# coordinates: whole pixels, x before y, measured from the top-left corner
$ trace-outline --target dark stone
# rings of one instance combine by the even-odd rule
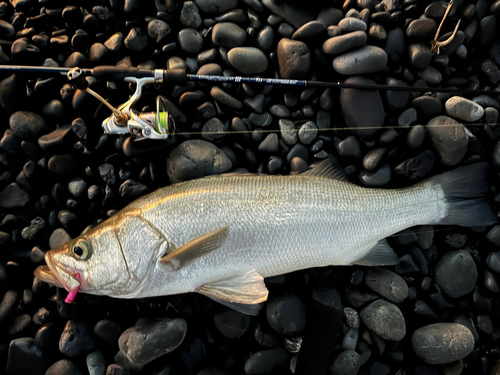
[[[389,61],[395,63],[399,62],[403,54],[406,50],[405,37],[403,30],[400,28],[394,28],[388,32],[387,41],[386,45],[384,49],[388,57]]]
[[[336,36],[326,40],[323,44],[322,48],[324,53],[329,54],[340,54],[354,48],[360,47],[364,45],[367,40],[367,34],[363,31],[355,31],[347,34]]]
[[[212,41],[215,45],[227,48],[231,48],[241,46],[245,43],[246,37],[246,32],[242,28],[235,24],[231,22],[222,22],[215,25],[212,31]]]
[[[426,69],[429,65],[433,55],[431,48],[427,45],[422,43],[417,43],[415,44],[411,44],[408,49],[409,52],[410,62],[416,69],[421,70]]]
[[[38,64],[42,57],[40,49],[33,44],[26,38],[23,37],[16,40],[12,43],[11,48],[11,53],[14,60],[18,63],[34,64]]]
[[[61,359],[50,366],[45,373],[45,375],[79,375],[83,374],[77,366],[77,365],[67,359]]]
[[[148,37],[146,33],[140,28],[134,26],[129,32],[127,36],[125,37],[124,42],[125,47],[136,52],[140,52],[147,46],[148,42]]]
[[[164,41],[171,31],[169,24],[162,20],[156,19],[152,19],[148,24],[147,30],[148,32],[149,37],[155,41],[156,43],[160,43]]]
[[[363,170],[360,171],[359,176],[360,181],[366,186],[382,186],[390,182],[392,174],[390,165],[384,164],[378,169],[373,171]]]
[[[98,337],[104,341],[109,344],[116,344],[122,332],[122,330],[119,324],[113,321],[106,319],[104,319],[97,322],[94,328],[94,334]]]
[[[277,374],[281,373],[285,368],[288,361],[288,357],[286,353],[283,348],[279,347],[278,348],[260,351],[253,354],[250,357],[245,363],[244,370],[246,375],[254,375]]]
[[[49,170],[53,173],[62,175],[67,174],[72,174],[75,172],[77,165],[77,161],[75,157],[71,154],[64,154],[60,155],[55,155],[50,158],[47,165]]]
[[[440,100],[433,96],[427,95],[422,95],[412,100],[412,106],[416,109],[419,114],[423,114],[430,117],[437,116],[441,113],[442,109],[442,104]]]
[[[37,114],[32,112],[21,111],[17,111],[10,116],[9,123],[11,129],[14,135],[24,140],[37,140],[41,136],[47,133],[49,129],[46,124],[43,118]]]
[[[15,183],[11,183],[4,188],[0,194],[0,207],[5,208],[9,208],[22,207],[26,205],[31,199],[27,192],[22,189]]]
[[[67,323],[61,335],[59,343],[59,348],[60,352],[69,357],[76,356],[82,352],[90,351],[95,348],[95,343],[87,326],[83,323],[70,320]]]
[[[200,33],[196,30],[191,28],[186,28],[181,30],[178,34],[178,41],[181,48],[184,52],[189,53],[198,53],[202,49],[203,45],[203,38]]]
[[[226,128],[224,124],[217,117],[213,117],[204,124],[202,130],[202,138],[210,142],[213,142],[221,139],[225,136]]]
[[[4,295],[0,303],[0,323],[2,323],[5,319],[11,312],[15,305],[18,300],[18,293],[14,290],[8,290]]]
[[[219,103],[234,109],[240,109],[244,106],[243,105],[240,101],[229,94],[222,89],[216,86],[213,86],[210,92],[211,97]],[[222,128],[225,130],[225,127]]]
[[[278,44],[277,53],[281,78],[286,79],[302,79],[307,78],[311,62],[311,55],[307,46],[305,43],[285,38],[282,38]]]
[[[162,318],[150,322],[143,325],[130,328],[124,331],[119,338],[120,353],[125,361],[122,365],[136,371],[141,370],[143,366],[157,358],[170,352],[179,346],[184,339],[186,333],[187,325],[183,319],[172,319]]]
[[[228,157],[219,149],[209,142],[202,140],[191,140],[184,142],[172,151],[168,163],[168,174],[172,183],[180,182],[213,174],[219,174],[228,172],[232,168],[232,164]]]
[[[410,38],[425,38],[430,39],[434,37],[435,32],[437,29],[437,23],[432,19],[416,19],[411,22],[408,26],[406,30],[406,35]]]
[[[287,295],[271,298],[268,302],[266,308],[266,314],[267,320],[272,328],[279,333],[289,336],[295,336],[300,334],[304,330],[306,323],[305,307],[302,301],[294,294],[287,294]]]
[[[394,303],[402,303],[408,296],[408,286],[402,277],[391,271],[383,268],[376,268],[369,268],[364,279],[365,283],[369,288],[378,293],[383,297]]]
[[[213,319],[215,325],[221,334],[230,339],[236,339],[244,335],[247,331],[250,325],[250,317],[233,310],[229,310],[216,314]]]
[[[242,73],[248,75],[262,73],[267,69],[268,65],[268,61],[266,56],[260,49],[252,47],[237,47],[231,49],[228,53],[228,58],[233,67]]]
[[[311,21],[305,24],[296,30],[292,36],[292,40],[307,40],[313,37],[320,37],[320,35],[326,33],[326,27],[322,22],[315,20],[316,21]]]
[[[331,374],[356,375],[360,369],[361,363],[360,355],[356,351],[352,350],[344,350],[335,357],[329,368]]]
[[[395,305],[382,299],[379,299],[364,308],[360,313],[360,317],[363,323],[372,331],[381,337],[389,341],[399,341],[403,339],[406,333],[406,329],[405,320],[399,308]]]
[[[380,47],[368,45],[353,51],[347,52],[337,57],[333,61],[333,67],[337,73],[344,75],[351,75],[375,73],[385,69],[387,64],[388,58],[386,52],[382,49]]]
[[[395,173],[411,179],[418,179],[423,177],[427,175],[432,169],[434,165],[435,159],[434,153],[430,150],[426,150],[421,153],[415,157],[406,160],[401,163],[394,168]]]
[[[74,132],[72,130],[71,125],[66,125],[56,129],[52,132],[42,136],[38,139],[38,143],[43,150],[47,151],[51,151],[63,149],[67,148],[69,144],[73,143]]]
[[[361,90],[346,88],[342,88],[340,95],[340,101],[343,114],[347,126],[353,128],[361,128],[354,131],[362,138],[371,136],[384,125],[386,113],[385,113],[381,97],[379,92],[375,90]],[[372,80],[362,77],[350,77],[344,83],[371,85],[375,84]],[[359,111],[361,104],[365,110]]]
[[[7,358],[6,370],[9,374],[18,375],[30,374],[31,375],[44,375],[45,371],[48,367],[47,360],[40,349],[34,345],[34,339],[29,337],[25,338],[20,338],[12,340],[9,345],[8,357]]]
[[[226,12],[237,7],[238,1],[236,0],[195,0],[196,5],[199,7],[202,12],[209,13],[217,13],[217,14]]]
[[[419,358],[425,362],[431,364],[444,364],[459,360],[465,357],[471,353],[475,345],[474,338],[470,330],[464,325],[453,323],[437,323],[418,328],[412,335],[412,343],[413,349]]]
[[[452,298],[459,298],[471,292],[476,284],[478,277],[477,269],[474,261],[470,253],[464,250],[445,253],[435,266],[435,278],[436,282],[441,288],[445,294]]]
[[[469,138],[462,125],[450,117],[444,116],[439,116],[430,120],[427,125],[428,125],[427,130],[433,146],[439,155],[442,163],[446,165],[451,166],[458,164],[465,155],[469,141]]]
[[[92,63],[96,64],[100,64],[105,63],[107,59],[109,54],[109,50],[108,49],[104,44],[100,43],[95,43],[90,47],[89,54],[89,61]],[[72,65],[75,63],[71,62],[68,62],[68,65]]]

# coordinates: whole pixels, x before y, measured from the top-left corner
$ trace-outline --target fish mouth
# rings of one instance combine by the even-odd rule
[[[36,277],[45,282],[56,286],[57,287],[65,288],[68,292],[72,292],[81,286],[81,282],[76,273],[68,272],[64,267],[64,266],[54,261],[52,251],[49,251],[45,256],[45,260],[48,266],[38,266],[34,273]]]

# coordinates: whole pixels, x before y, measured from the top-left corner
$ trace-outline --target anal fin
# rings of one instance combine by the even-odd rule
[[[241,312],[252,315],[258,314],[258,304],[267,300],[268,291],[265,285],[263,277],[255,271],[248,271],[248,272],[232,277],[205,284],[196,288],[195,291],[229,307]]]
[[[385,238],[378,241],[376,245],[372,248],[361,258],[352,263],[353,265],[370,266],[394,265],[399,263],[398,257]]]

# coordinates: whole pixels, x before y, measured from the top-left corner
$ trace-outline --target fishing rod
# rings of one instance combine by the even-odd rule
[[[452,87],[445,88],[433,87],[398,86],[374,84],[363,84],[272,78],[187,74],[185,69],[146,69],[133,67],[101,66],[86,69],[78,68],[21,66],[11,65],[0,65],[0,72],[35,74],[65,75],[78,89],[85,91],[100,101],[114,113],[102,122],[102,126],[106,134],[128,134],[141,139],[154,139],[163,140],[168,138],[175,133],[175,123],[172,117],[165,109],[162,101],[164,97],[158,96],[156,100],[156,111],[152,112],[140,113],[132,108],[142,95],[142,90],[145,85],[153,84],[157,87],[167,84],[182,85],[190,82],[239,83],[312,87],[326,87],[338,89],[380,90],[385,91],[425,92],[458,93],[473,95],[491,95],[492,91],[467,89]],[[116,81],[121,80],[136,84],[136,90],[127,102],[115,108],[101,96],[90,88],[85,76],[92,76],[99,80],[108,81]]]

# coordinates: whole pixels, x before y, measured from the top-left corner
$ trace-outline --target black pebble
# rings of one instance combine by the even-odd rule
[[[250,317],[241,313],[232,310],[229,310],[216,314],[213,319],[215,325],[218,330],[226,337],[232,339],[236,339],[240,337],[246,333],[250,325]]]
[[[285,351],[280,347],[268,350],[263,350],[253,354],[245,363],[244,370],[246,375],[255,375],[278,374],[285,368],[288,357]]]
[[[48,365],[42,351],[38,347],[34,345],[34,339],[29,337],[23,338],[15,339],[10,342],[6,367],[6,371],[11,374],[22,375],[20,374],[40,375],[44,375],[45,371],[48,367]]]
[[[306,319],[305,306],[300,298],[293,294],[287,294],[287,295],[275,297],[269,300],[266,309],[266,314],[267,320],[272,328],[279,333],[290,336],[298,335],[304,330],[306,323]]]
[[[59,346],[59,350],[65,355],[69,357],[75,356],[82,352],[93,350],[95,348],[95,344],[93,339],[91,336],[91,332],[84,323],[74,321],[70,320],[67,323],[61,335]]]

